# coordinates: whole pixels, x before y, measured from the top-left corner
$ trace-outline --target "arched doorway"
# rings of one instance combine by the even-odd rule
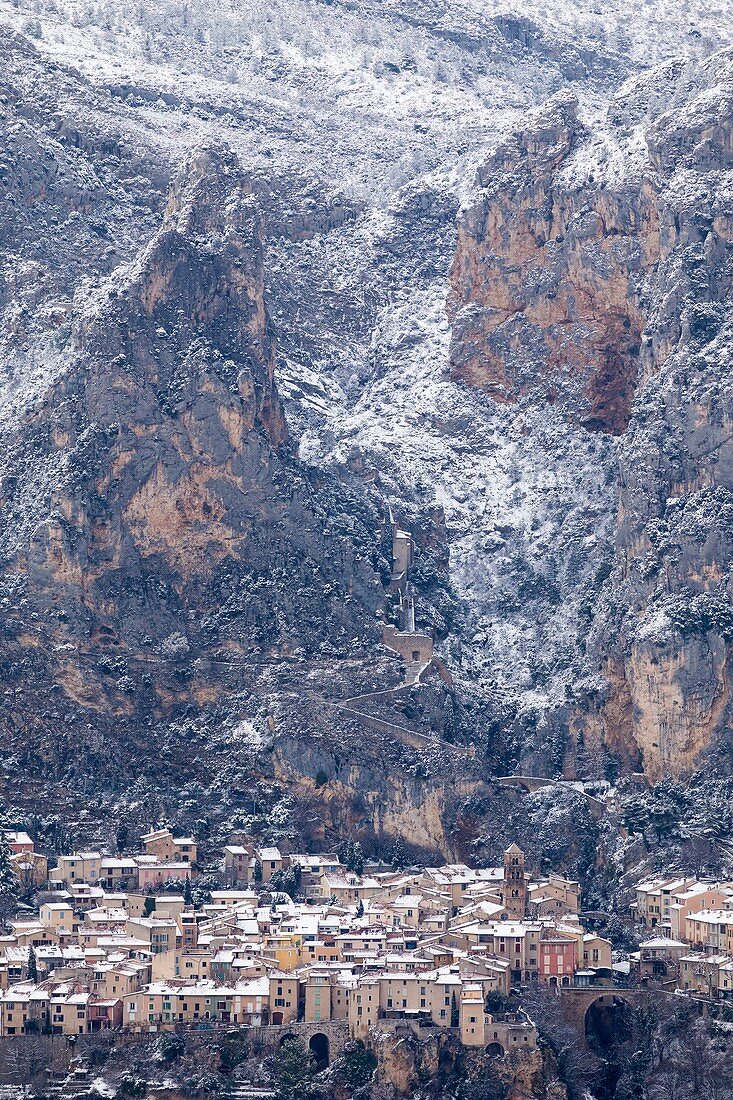
[[[589,1006],[585,1014],[584,1029],[587,1042],[593,1051],[604,1057],[613,1046],[623,1042],[629,1037],[631,1009],[629,1003],[618,995],[611,993],[599,997]]]
[[[272,1024],[276,1026],[282,1026],[283,1022],[283,1012],[279,1011],[273,1011],[272,1016]]]
[[[319,1070],[325,1069],[329,1064],[329,1041],[327,1036],[322,1033],[317,1033],[310,1037],[309,1047],[314,1057]]]
[[[491,1057],[502,1057],[504,1053],[504,1048],[499,1042],[492,1042],[486,1046],[486,1054]]]

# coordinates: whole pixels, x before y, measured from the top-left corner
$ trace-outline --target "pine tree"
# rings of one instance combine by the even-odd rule
[[[396,870],[402,869],[406,866],[408,861],[406,852],[401,840],[396,840],[393,846],[391,860],[391,866]]]
[[[36,983],[38,980],[37,957],[33,946],[31,945],[29,949],[27,968],[27,972],[28,980]]]
[[[192,906],[194,902],[192,888],[190,878],[185,879],[183,894],[185,906]]]
[[[306,1100],[314,1095],[316,1088],[314,1079],[316,1072],[315,1060],[303,1041],[299,1037],[285,1040],[278,1054],[272,1061],[272,1067],[275,1080],[275,1100]]]
[[[116,849],[118,853],[123,852],[127,845],[129,840],[129,826],[122,821],[117,828],[115,841],[116,845]]]
[[[0,893],[15,893],[17,890],[17,879],[14,870],[10,861],[10,850],[8,845],[4,838],[0,838]]]
[[[10,850],[4,837],[0,834],[0,926],[4,926],[9,918],[15,911],[17,907],[17,901],[20,884],[10,861]]]
[[[350,848],[351,844],[351,840],[345,840],[340,842],[337,848],[337,855],[340,862],[348,868],[349,864]]]
[[[360,842],[354,842],[352,846],[350,867],[353,872],[358,875],[361,876],[364,870],[365,860],[362,848]]]
[[[358,875],[361,875],[364,869],[365,861],[363,851],[360,843],[349,839],[340,843],[338,847],[337,852],[340,862],[349,870]]]

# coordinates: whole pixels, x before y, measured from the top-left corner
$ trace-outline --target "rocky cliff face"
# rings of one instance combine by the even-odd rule
[[[381,1086],[393,1089],[398,1097],[419,1094],[421,1085],[448,1091],[457,1079],[463,1080],[464,1088],[480,1095],[492,1095],[507,1100],[567,1100],[568,1090],[560,1079],[555,1058],[548,1046],[541,1050],[511,1052],[501,1059],[489,1056],[481,1049],[462,1048],[455,1035],[441,1034],[419,1040],[407,1027],[379,1033],[374,1050],[378,1061],[376,1076]]]
[[[167,635],[178,632],[235,652],[257,641],[274,651],[357,630],[344,596],[355,594],[353,607],[376,606],[378,585],[372,569],[343,541],[328,539],[304,478],[287,459],[285,422],[273,381],[274,353],[265,311],[259,215],[236,160],[202,153],[175,182],[161,228],[130,266],[112,275],[76,323],[60,380],[25,414],[22,431],[6,433],[4,495],[6,560],[11,577],[26,590],[51,636],[60,634],[84,650],[92,639],[112,649],[155,652]],[[344,585],[330,596],[335,617],[308,626],[296,607],[279,607],[277,575],[289,582],[291,600],[313,598],[320,577]]]
[[[615,542],[616,563],[602,587],[604,598],[590,625],[586,655],[605,677],[598,696],[580,699],[574,718],[576,737],[606,748],[655,777],[688,773],[725,728],[729,695],[731,564],[728,515],[731,488],[729,318],[733,259],[730,218],[732,57],[725,53],[694,69],[673,63],[623,89],[610,107],[606,126],[593,131],[579,121],[576,101],[565,95],[556,98],[496,150],[479,171],[479,198],[462,216],[453,271],[451,363],[455,376],[485,389],[498,401],[558,404],[565,416],[585,429],[617,435],[618,506]]]
[[[208,727],[222,700],[244,711],[253,719],[263,707],[257,684],[270,661],[366,651],[378,638],[375,611],[382,601],[381,511],[300,464],[294,457],[274,379],[275,348],[265,304],[262,214],[249,179],[235,155],[210,146],[193,154],[167,183],[165,170],[149,183],[153,212],[124,243],[127,257],[107,243],[108,228],[93,211],[108,194],[88,162],[114,155],[100,136],[79,130],[73,154],[66,151],[58,129],[33,99],[22,102],[19,88],[4,102],[7,200],[1,218],[10,293],[3,342],[7,396],[3,411],[0,487],[3,618],[0,656],[6,688],[3,717],[9,749],[6,761],[15,793],[31,794],[39,767],[54,781],[96,768],[97,779],[118,786],[140,750],[153,768],[152,731],[170,766],[178,760],[184,781],[192,778],[181,736],[199,719]],[[49,264],[51,287],[44,280],[47,260],[77,249],[77,266]],[[32,51],[14,43],[10,55],[19,65],[38,63]],[[23,232],[34,232],[33,261],[23,260]],[[21,117],[35,108],[39,119],[35,137]],[[204,754],[211,763],[217,753],[213,739]]]
[[[340,226],[344,214],[277,215],[290,183],[269,186],[221,144],[200,145],[177,168],[149,153],[147,179],[132,187],[132,199],[148,203],[128,217],[135,230],[120,238],[116,219],[126,215],[120,181],[141,164],[121,134],[113,140],[105,107],[77,74],[61,72],[54,111],[25,91],[30,67],[42,87],[43,66],[36,52],[19,38],[8,45],[12,81],[4,109],[5,169],[10,198],[2,213],[5,270],[15,276],[5,301],[0,550],[3,562],[0,665],[2,669],[3,789],[12,803],[40,810],[49,786],[65,819],[81,818],[85,837],[109,842],[98,827],[118,814],[140,822],[164,815],[191,822],[200,815],[225,840],[234,825],[320,840],[347,830],[375,841],[409,835],[415,851],[453,853],[450,823],[457,801],[477,787],[474,777],[450,790],[441,776],[424,770],[418,754],[393,746],[387,779],[383,740],[321,701],[400,681],[397,662],[379,661],[379,620],[391,568],[386,507],[378,489],[352,489],[297,459],[276,383],[276,350],[266,296],[265,233],[302,237]],[[445,557],[445,534],[433,509],[416,535],[432,555]],[[86,94],[98,114],[71,118],[69,112]],[[27,234],[33,235],[34,263],[21,259]]]
[[[348,3],[316,6],[305,0],[217,9],[198,1],[157,11],[106,0],[79,22],[75,3],[59,0],[40,30],[31,2],[0,3],[0,263],[1,714],[9,752],[0,763],[10,799],[39,806],[49,785],[63,807],[99,797],[98,818],[122,803],[158,817],[182,805],[190,822],[200,806],[226,827],[345,831],[372,837],[412,834],[416,846],[453,855],[495,850],[505,803],[484,778],[514,769],[597,777],[618,768],[683,774],[726,735],[729,693],[730,433],[730,55],[703,59],[731,29],[706,10],[691,35],[686,5],[641,3],[635,24],[591,6],[512,19],[492,6]],[[330,702],[395,685],[399,672],[379,648],[378,620],[391,570],[383,537],[388,501],[415,536],[418,626],[431,629],[453,685],[380,707],[360,727]],[[392,721],[456,746],[424,751],[377,732]]]
[[[644,325],[640,300],[644,277],[659,259],[658,213],[648,186],[635,186],[625,173],[623,190],[573,177],[567,162],[589,138],[578,118],[576,98],[563,93],[538,112],[528,129],[519,130],[499,148],[479,170],[480,200],[462,216],[453,275],[453,294],[450,304],[453,341],[451,361],[455,377],[486,389],[495,399],[513,401],[525,393],[558,405],[585,428],[620,434],[629,422]]]

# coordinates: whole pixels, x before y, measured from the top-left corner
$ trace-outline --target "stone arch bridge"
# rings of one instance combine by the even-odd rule
[[[316,1059],[320,1068],[324,1068],[336,1057],[341,1054],[349,1039],[348,1024],[346,1020],[329,1020],[320,1022],[310,1021],[295,1021],[285,1025],[271,1025],[259,1028],[243,1028],[265,1046],[276,1047],[281,1046],[288,1038],[297,1037],[302,1039]]]
[[[610,1009],[622,1005],[633,1006],[646,991],[612,986],[600,986],[580,987],[571,986],[558,988],[563,1014],[567,1022],[574,1026],[582,1036],[586,1036],[586,1023],[589,1010],[594,1006]]]

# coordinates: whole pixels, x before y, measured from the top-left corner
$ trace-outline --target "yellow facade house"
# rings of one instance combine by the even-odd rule
[[[5,1037],[23,1034],[29,1017],[29,1006],[30,988],[15,987],[3,990],[0,994],[0,1037]]]
[[[307,976],[305,984],[305,1017],[306,1022],[317,1022],[331,1020],[331,975],[328,971],[320,970],[312,970]]]
[[[301,932],[292,931],[264,937],[263,944],[265,952],[275,960],[278,969],[285,971],[292,971],[302,962],[301,953],[303,946],[303,936]]]
[[[87,1030],[87,1023],[89,1016],[89,1004],[93,994],[89,992],[70,992],[66,993],[56,992],[50,997],[50,1026],[53,1034],[74,1035],[84,1034]]]
[[[485,1022],[484,999],[483,991],[481,985],[466,985],[462,990],[460,1006],[460,1021],[461,1043],[466,1046],[485,1047]]]
[[[159,952],[152,956],[152,977],[154,981],[160,981],[176,978],[183,978],[190,981],[210,978],[210,968],[212,956],[208,950],[190,950],[183,948]]]
[[[69,884],[77,882],[94,884],[98,882],[101,876],[101,868],[102,858],[101,853],[94,851],[86,851],[60,856],[56,867],[49,872],[49,881],[53,884]]]
[[[287,1025],[298,1019],[300,986],[300,978],[289,973],[280,971],[269,975],[269,1020],[274,1025]]]
[[[73,908],[66,903],[56,903],[48,902],[41,905],[39,911],[39,918],[42,926],[57,934],[63,933],[70,934],[74,929],[75,920]]]

